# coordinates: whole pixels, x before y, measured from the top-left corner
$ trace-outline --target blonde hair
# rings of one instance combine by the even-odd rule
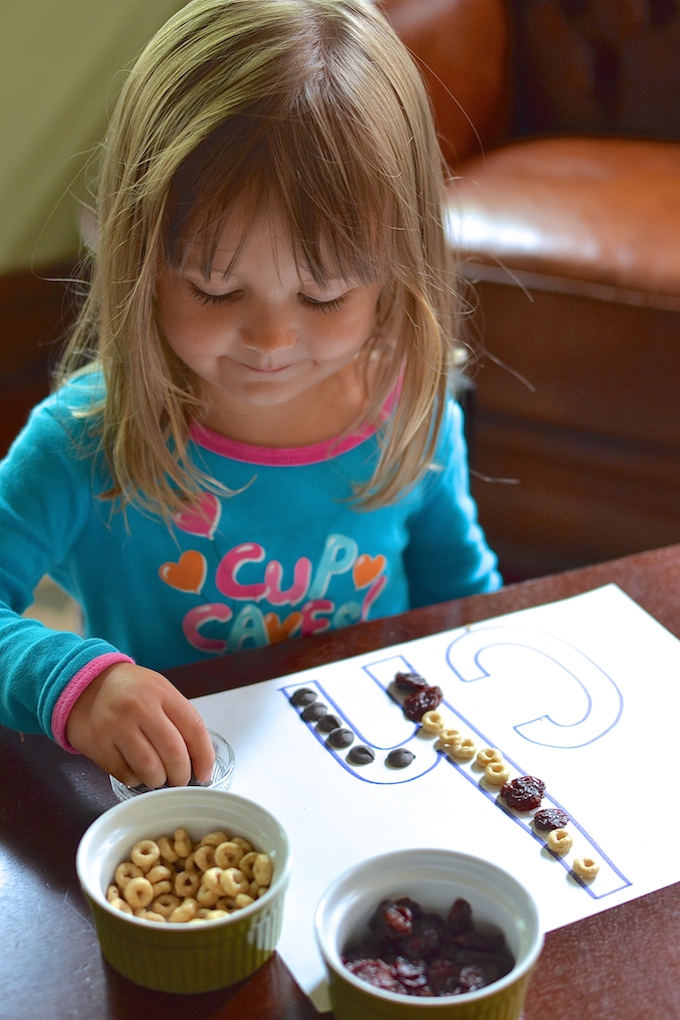
[[[452,318],[454,278],[442,220],[443,164],[423,83],[411,58],[381,13],[367,0],[193,0],[161,29],[138,57],[122,91],[105,145],[98,192],[98,234],[88,295],[60,366],[58,386],[78,372],[103,371],[106,392],[102,405],[92,407],[114,483],[107,496],[124,507],[132,502],[167,518],[209,482],[188,453],[190,422],[202,416],[197,382],[164,341],[155,315],[154,294],[160,266],[182,263],[189,245],[199,237],[209,266],[219,229],[235,200],[274,201],[285,217],[296,255],[321,282],[329,274],[383,284],[370,351],[379,366],[364,419],[379,426],[380,458],[372,479],[357,492],[365,507],[388,504],[413,483],[432,460],[453,359]],[[380,426],[380,410],[397,384],[400,396],[386,424]]]

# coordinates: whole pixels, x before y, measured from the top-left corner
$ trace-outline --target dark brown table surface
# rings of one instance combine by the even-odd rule
[[[87,760],[66,754],[45,737],[19,734],[0,727],[0,1019],[5,1020],[136,1020],[188,1018],[195,1020],[310,1020],[317,1015],[276,953],[259,973],[232,989],[195,996],[172,996],[139,988],[118,975],[102,959],[89,913],[75,877],[74,858],[79,839],[92,820],[115,802],[106,776]],[[548,934],[529,991],[524,1020],[631,1020],[680,1018],[680,882]],[[303,638],[172,671],[169,675],[186,694],[193,697],[270,678],[527,607],[549,602],[614,582],[680,638],[680,545],[512,586],[490,595],[471,597],[311,638]],[[621,819],[621,839],[625,839],[627,820]],[[669,820],[677,840],[677,819]]]

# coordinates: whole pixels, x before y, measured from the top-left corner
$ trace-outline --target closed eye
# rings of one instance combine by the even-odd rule
[[[345,301],[347,295],[342,295],[336,298],[324,301],[321,301],[310,298],[303,294],[299,294],[299,298],[304,304],[312,309],[327,312],[331,312],[340,308]]]
[[[206,305],[219,306],[230,303],[238,299],[242,294],[242,290],[236,290],[220,294],[211,294],[202,290],[193,283],[188,281],[192,296],[201,303]],[[332,312],[340,308],[346,300],[345,294],[329,300],[320,300],[311,298],[300,292],[297,297],[303,304],[311,309],[326,312]]]
[[[211,305],[223,305],[231,302],[235,300],[243,293],[239,290],[232,291],[222,294],[211,294],[204,291],[199,288],[188,280],[192,296],[202,304]]]

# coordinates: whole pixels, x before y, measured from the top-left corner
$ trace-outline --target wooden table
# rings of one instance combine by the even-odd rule
[[[259,973],[235,988],[196,996],[172,996],[139,988],[115,973],[100,957],[96,936],[76,879],[73,861],[78,841],[92,820],[115,802],[106,776],[87,760],[66,754],[45,737],[18,734],[0,727],[0,1020],[141,1020],[190,1018],[194,1020],[309,1020],[318,1015],[275,954]],[[680,883],[549,933],[529,990],[524,1020],[631,1020],[680,1018]],[[310,638],[303,638],[172,671],[169,675],[191,697],[251,683],[527,607],[549,602],[614,582],[680,638],[680,545],[517,585],[492,594],[468,598]],[[620,819],[623,840],[628,822]]]

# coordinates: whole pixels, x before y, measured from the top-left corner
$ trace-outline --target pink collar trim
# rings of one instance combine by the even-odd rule
[[[346,437],[335,437],[310,446],[278,448],[263,447],[244,443],[230,439],[198,423],[193,423],[190,428],[191,439],[198,445],[221,456],[245,463],[262,466],[304,466],[324,462],[352,450],[376,434],[374,425],[368,425],[358,432]],[[383,421],[389,417],[401,387],[401,377],[398,384],[388,397],[383,407],[382,413]]]
[[[218,455],[249,464],[264,466],[302,466],[316,464],[333,458],[352,450],[375,434],[375,427],[368,426],[360,432],[344,438],[336,437],[310,446],[283,448],[273,448],[247,444],[230,439],[204,426],[194,423],[190,427],[191,438],[200,446]]]

